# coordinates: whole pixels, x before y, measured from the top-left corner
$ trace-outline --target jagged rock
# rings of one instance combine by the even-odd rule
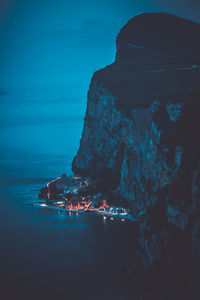
[[[200,261],[200,143],[199,135],[200,125],[200,38],[200,24],[185,20],[172,15],[171,14],[143,14],[132,19],[121,30],[117,38],[117,52],[115,62],[94,74],[89,88],[87,108],[82,136],[79,149],[72,166],[74,172],[95,179],[100,192],[111,191],[122,198],[127,200],[134,216],[140,219],[138,239],[138,258],[137,262],[144,272],[156,273],[166,297],[157,299],[199,299],[198,286],[194,284],[191,278],[199,278],[198,268],[194,266],[194,261]]]

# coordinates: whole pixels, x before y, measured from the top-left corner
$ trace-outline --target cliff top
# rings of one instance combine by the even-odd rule
[[[120,31],[116,39],[117,48],[116,59],[114,63],[101,70],[95,72],[92,81],[97,80],[115,96],[119,99],[119,107],[129,109],[132,107],[144,105],[156,100],[163,101],[176,102],[193,97],[200,97],[200,24],[169,14],[163,13],[146,13],[135,17],[129,21]]]
[[[128,22],[120,31],[117,37],[117,48],[129,45],[138,45],[150,51],[160,51],[168,55],[175,55],[175,54],[187,56],[194,55],[199,57],[200,47],[200,24],[184,19],[178,17],[174,15],[165,13],[146,13],[135,17],[128,21]]]

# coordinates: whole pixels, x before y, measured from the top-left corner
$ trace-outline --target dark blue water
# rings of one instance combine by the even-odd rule
[[[82,122],[85,111],[85,100],[79,95],[72,96],[68,88],[59,92],[55,91],[29,91],[1,98],[0,123],[1,138],[0,179],[0,271],[1,299],[105,299],[134,299],[130,282],[124,270],[124,263],[134,248],[135,236],[135,227],[133,223],[117,221],[106,221],[100,217],[74,214],[70,216],[65,213],[43,208],[30,206],[37,197],[38,189],[54,176],[58,176],[64,172],[69,173],[72,159],[77,150],[82,129]]]

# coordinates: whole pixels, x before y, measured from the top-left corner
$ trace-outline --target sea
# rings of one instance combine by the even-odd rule
[[[14,89],[8,94],[0,96],[0,220],[0,293],[2,300],[34,299],[105,300],[123,300],[136,299],[132,284],[125,268],[126,261],[133,254],[136,241],[136,225],[132,222],[108,219],[104,220],[102,217],[79,214],[71,214],[51,209],[36,207],[32,205],[38,198],[39,189],[51,180],[63,174],[71,174],[71,163],[78,149],[82,130],[87,100],[86,96],[74,91],[71,86],[62,87],[34,88],[20,90]]]

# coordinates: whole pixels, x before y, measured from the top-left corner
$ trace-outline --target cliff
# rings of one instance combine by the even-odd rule
[[[117,50],[115,62],[103,69],[94,73],[88,93],[87,108],[82,136],[78,152],[73,162],[72,168],[75,173],[89,176],[97,181],[97,187],[102,191],[107,191],[127,201],[135,217],[139,218],[138,250],[128,267],[134,278],[140,278],[139,274],[143,269],[142,284],[149,282],[153,279],[153,285],[162,287],[161,292],[165,294],[165,299],[199,299],[198,286],[194,283],[199,281],[200,249],[200,143],[199,137],[200,121],[199,115],[200,106],[200,24],[196,23],[163,13],[140,15],[130,20],[121,30],[117,38]]]

